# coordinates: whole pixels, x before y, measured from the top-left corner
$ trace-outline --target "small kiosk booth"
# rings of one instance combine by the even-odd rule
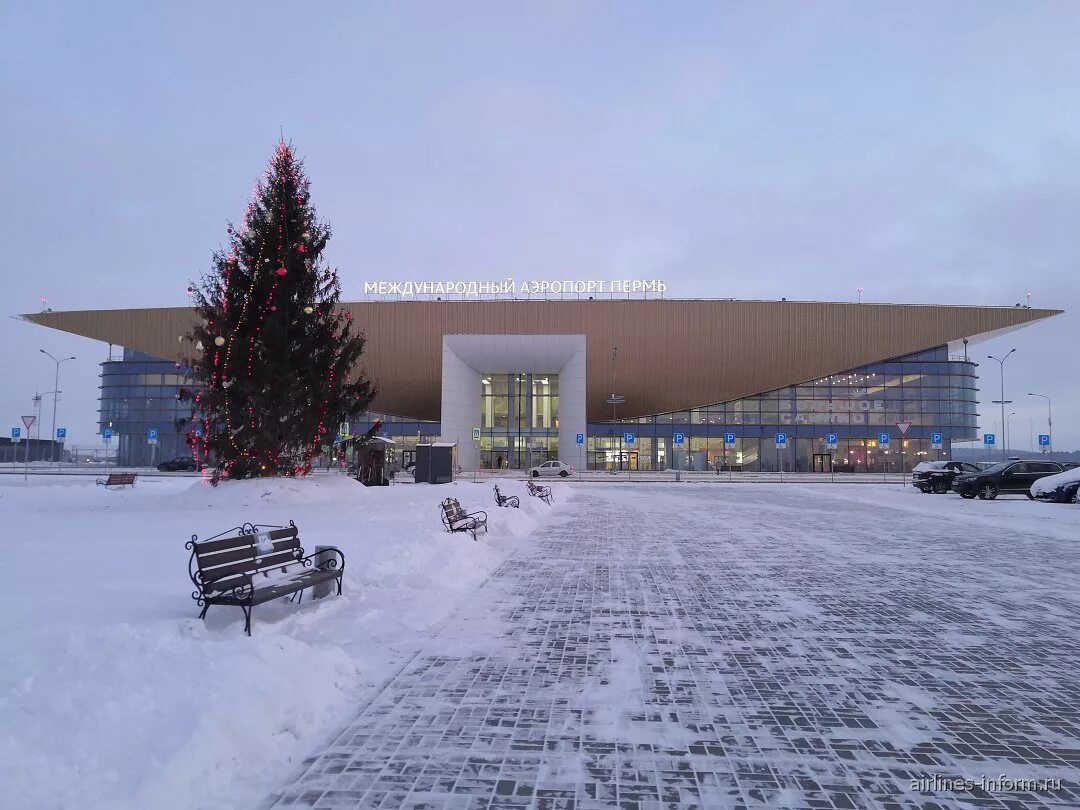
[[[414,469],[414,483],[422,483],[439,484],[452,482],[456,465],[456,443],[417,444],[416,448],[416,461]]]
[[[366,486],[389,486],[389,460],[393,458],[393,441],[384,437],[375,436],[358,448],[358,455],[357,480]]]

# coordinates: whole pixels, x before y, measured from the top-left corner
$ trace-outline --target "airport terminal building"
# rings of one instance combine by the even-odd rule
[[[342,304],[368,339],[361,364],[380,389],[367,422],[350,426],[358,434],[379,418],[401,464],[410,460],[417,442],[455,442],[462,468],[523,468],[556,457],[580,469],[731,469],[749,471],[898,471],[922,460],[949,457],[953,443],[975,441],[979,434],[979,367],[970,344],[1060,313],[1030,308],[735,300],[578,298],[570,300],[367,300]],[[110,359],[102,364],[101,423],[120,442],[120,464],[147,465],[188,452],[174,419],[190,414],[175,394],[184,380],[177,337],[190,331],[195,313],[189,308],[42,312],[24,316],[25,320],[110,344]],[[148,429],[157,428],[159,445],[147,444]]]

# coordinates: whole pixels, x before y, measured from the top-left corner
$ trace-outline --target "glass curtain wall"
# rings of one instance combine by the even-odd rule
[[[961,359],[950,359],[944,346],[747,398],[694,409],[617,422],[613,432],[619,437],[628,432],[636,433],[636,447],[612,453],[611,423],[590,425],[588,445],[589,469],[666,469],[730,469],[738,471],[897,472],[923,460],[948,458],[952,441],[975,441],[977,432],[977,364]],[[775,434],[787,433],[788,445],[783,451],[775,448]],[[936,431],[943,435],[943,448],[930,448],[930,435]],[[836,449],[826,447],[825,433],[838,434]],[[736,434],[735,447],[725,448],[724,433]],[[906,438],[900,435],[897,422],[911,422]],[[891,435],[887,448],[878,441],[881,432]],[[685,436],[679,446],[672,439],[678,432]]]
[[[175,363],[125,348],[122,360],[102,362],[99,430],[109,427],[113,432],[113,440],[118,442],[118,464],[124,466],[151,466],[181,456],[192,455],[186,441],[186,429],[177,428],[177,419],[190,417],[190,402],[180,402],[177,398],[180,387],[185,384],[187,368],[178,368]],[[150,427],[158,430],[158,443],[154,445],[147,440]]]
[[[480,466],[487,469],[524,469],[558,457],[558,414],[559,382],[557,374],[524,373],[508,374],[484,373],[481,378],[480,451]]]

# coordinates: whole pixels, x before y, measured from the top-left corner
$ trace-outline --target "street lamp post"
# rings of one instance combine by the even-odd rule
[[[1017,414],[1014,412],[1010,412],[1007,417],[1006,424],[1006,436],[1011,432],[1011,417]]]
[[[1053,448],[1052,429],[1052,422],[1051,399],[1048,395],[1037,393],[1029,393],[1026,395],[1031,396],[1044,398],[1047,400],[1048,414],[1048,432],[1050,444],[1049,443],[1048,451],[1052,452]]]
[[[54,361],[55,365],[55,380],[53,397],[54,401],[52,420],[52,428],[50,450],[50,461],[52,461],[52,453],[55,448],[56,434],[56,426],[57,400],[59,392],[59,370],[61,362],[77,359],[73,356],[58,359],[43,349],[38,350]]]
[[[1001,405],[1001,425],[1004,432],[1002,438],[1002,446],[1003,460],[1007,460],[1007,428],[1005,412],[1005,405],[1013,403],[1004,399],[1004,362],[1017,350],[1013,348],[1001,358],[996,357],[988,354],[988,358],[999,362],[1000,368],[1001,390],[1001,399],[992,403]]]

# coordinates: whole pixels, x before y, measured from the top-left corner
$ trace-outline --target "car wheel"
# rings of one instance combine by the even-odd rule
[[[978,494],[980,499],[987,500],[994,500],[998,496],[999,491],[996,485],[992,483],[985,483],[980,489]]]
[[[923,494],[930,494],[931,490],[929,487],[919,485],[918,488]]]
[[[972,499],[976,497],[976,492],[972,490],[966,490],[966,489],[959,492],[962,498],[967,499]]]
[[[932,491],[936,494],[947,494],[949,490],[949,484],[945,481],[936,481],[932,486]]]
[[[1034,496],[1029,492],[1031,491],[1026,491],[1028,492],[1024,492],[1029,500],[1034,500]]]
[[[564,470],[560,471],[559,475],[564,478],[568,476],[569,475],[568,471]]]
[[[533,478],[538,478],[539,476],[539,472],[535,470],[531,472],[531,474]]]

